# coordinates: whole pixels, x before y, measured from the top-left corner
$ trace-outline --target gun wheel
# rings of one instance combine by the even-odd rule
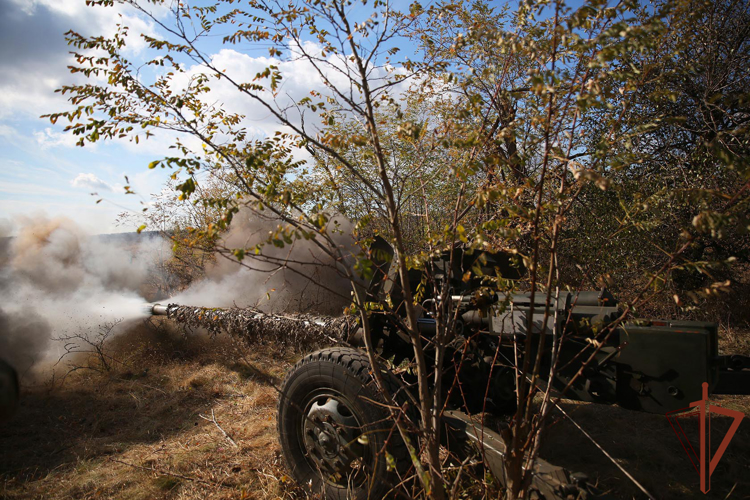
[[[327,481],[339,486],[358,485],[366,479],[357,466],[365,461],[365,457],[371,453],[362,432],[361,416],[358,418],[350,407],[352,403],[345,397],[328,388],[311,398],[303,413],[306,417],[301,420],[301,428],[302,445],[306,450],[306,458],[309,465],[318,470]]]
[[[278,428],[283,457],[292,476],[298,483],[327,498],[335,499],[354,498],[358,499],[383,497],[398,480],[395,469],[404,462],[406,450],[382,397],[370,375],[370,365],[366,355],[354,349],[336,348],[319,351],[303,358],[288,374],[282,387],[278,415]]]

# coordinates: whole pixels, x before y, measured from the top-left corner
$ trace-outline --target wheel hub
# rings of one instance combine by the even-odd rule
[[[349,408],[342,402],[332,396],[322,396],[312,402],[302,423],[304,442],[307,452],[307,456],[319,470],[326,472],[335,478],[340,480],[349,475],[352,469],[352,463],[358,458],[362,457],[364,452],[362,445],[358,441],[361,434],[360,424]]]

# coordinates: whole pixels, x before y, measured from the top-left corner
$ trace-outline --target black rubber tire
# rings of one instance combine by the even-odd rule
[[[314,467],[306,457],[306,450],[302,442],[304,410],[313,399],[314,392],[324,389],[336,392],[358,417],[368,437],[369,450],[386,450],[396,461],[396,469],[401,475],[410,464],[408,451],[395,426],[388,409],[373,402],[385,403],[372,376],[368,356],[360,350],[348,348],[329,348],[307,355],[290,370],[283,383],[279,403],[277,424],[282,453],[287,468],[297,483],[326,499],[352,499],[382,498],[388,494],[399,481],[395,470],[389,471],[385,454],[371,455],[364,465],[368,478],[360,485],[340,486],[326,480],[318,469]],[[390,373],[384,373],[391,394],[396,393],[401,386]]]

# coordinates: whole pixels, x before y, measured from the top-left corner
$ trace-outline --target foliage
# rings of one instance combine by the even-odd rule
[[[153,56],[143,67],[125,58],[128,29],[123,25],[109,38],[67,33],[78,62],[70,70],[90,78],[88,84],[63,86],[73,108],[48,115],[52,122],[65,117],[82,144],[115,137],[137,141],[155,130],[181,133],[201,143],[196,151],[180,139],[174,143],[175,156],[154,161],[149,167],[174,168],[181,200],[198,199],[221,217],[194,226],[193,236],[210,241],[227,228],[241,207],[280,221],[265,242],[250,248],[227,248],[243,266],[257,259],[311,277],[305,262],[281,258],[263,250],[266,245],[283,248],[306,240],[353,283],[372,276],[373,260],[366,250],[377,234],[392,242],[403,302],[373,304],[354,287],[352,310],[359,313],[372,366],[378,366],[367,322],[370,311],[403,312],[392,319],[411,341],[418,382],[419,424],[427,469],[414,457],[417,476],[430,497],[445,497],[439,452],[443,357],[453,337],[454,314],[450,300],[436,305],[437,334],[427,342],[416,327],[422,290],[412,290],[408,272],[442,251],[458,247],[508,249],[522,257],[530,273],[525,283],[510,283],[495,275],[495,287],[525,287],[545,298],[544,316],[559,288],[612,282],[629,292],[621,320],[667,287],[701,287],[695,298],[718,293],[729,287],[722,279],[736,256],[747,259],[748,167],[747,6],[741,3],[664,0],[646,6],[630,0],[611,5],[601,0],[589,0],[574,9],[563,2],[524,0],[515,11],[490,8],[486,3],[437,2],[426,8],[415,2],[401,12],[386,2],[325,1],[280,3],[254,0],[241,10],[230,1],[200,7],[174,2],[168,19],[150,13],[147,2],[126,1],[159,26],[162,38],[144,36]],[[508,439],[507,485],[511,499],[523,495],[530,483],[529,464],[538,452],[541,433],[553,401],[548,390],[538,414],[530,403],[538,384],[545,334],[534,347],[527,335],[517,367],[517,409]],[[219,66],[201,44],[219,33],[225,45],[268,48],[268,66],[250,79]],[[246,118],[212,100],[212,88],[221,84],[277,119],[280,129],[273,135],[257,138],[248,133]],[[284,93],[284,63],[301,62],[323,85],[294,100]],[[352,218],[363,250],[352,252],[340,242],[336,214]],[[220,177],[231,189],[201,194],[201,174]],[[436,298],[450,296],[449,280],[424,283]],[[149,81],[140,68],[156,68]],[[112,0],[89,1],[106,6]]]
[[[750,64],[749,15],[747,5],[731,2],[710,2],[697,7],[690,3],[658,4],[661,9],[673,9],[664,18],[665,28],[656,40],[656,50],[643,54],[633,54],[617,63],[620,68],[635,64],[643,74],[644,85],[630,92],[622,92],[612,102],[627,115],[625,123],[630,130],[649,127],[647,133],[630,138],[633,158],[629,163],[617,164],[610,173],[613,189],[606,192],[591,190],[583,193],[566,235],[570,249],[561,260],[569,265],[566,273],[570,280],[595,280],[606,275],[606,280],[624,294],[637,283],[645,283],[643,271],[653,270],[664,255],[676,246],[687,229],[692,239],[676,266],[655,283],[676,309],[703,309],[706,303],[705,289],[715,289],[717,284],[730,280],[740,301],[747,293],[746,276],[748,248],[747,199],[743,194],[748,177],[748,137],[747,68]],[[586,133],[592,148],[606,132],[598,118],[587,123]],[[627,82],[614,75],[610,87],[626,89]],[[721,316],[736,315],[734,301],[729,301]],[[577,272],[573,267],[587,261],[586,273]],[[586,239],[574,238],[584,227],[590,234]]]
[[[212,229],[221,222],[223,212],[212,200],[233,195],[232,185],[224,181],[215,174],[196,184],[197,195],[190,202],[180,198],[182,193],[177,187],[178,181],[170,180],[159,194],[152,195],[152,200],[141,213],[125,212],[118,215],[118,223],[157,231],[173,243],[171,257],[160,261],[155,272],[151,276],[158,300],[184,290],[196,281],[204,277],[208,266],[215,261],[216,242],[221,233]],[[211,237],[203,237],[203,233],[209,233]]]

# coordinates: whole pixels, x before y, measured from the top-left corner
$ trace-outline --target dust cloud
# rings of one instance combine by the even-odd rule
[[[162,238],[131,235],[88,236],[72,221],[65,218],[49,218],[41,215],[12,221],[0,221],[0,280],[0,355],[23,375],[42,360],[54,359],[63,347],[52,339],[96,329],[98,325],[119,320],[129,320],[144,316],[144,294],[151,280],[156,279],[155,264],[159,259],[171,257],[169,247]],[[15,227],[16,236],[8,236]]]

